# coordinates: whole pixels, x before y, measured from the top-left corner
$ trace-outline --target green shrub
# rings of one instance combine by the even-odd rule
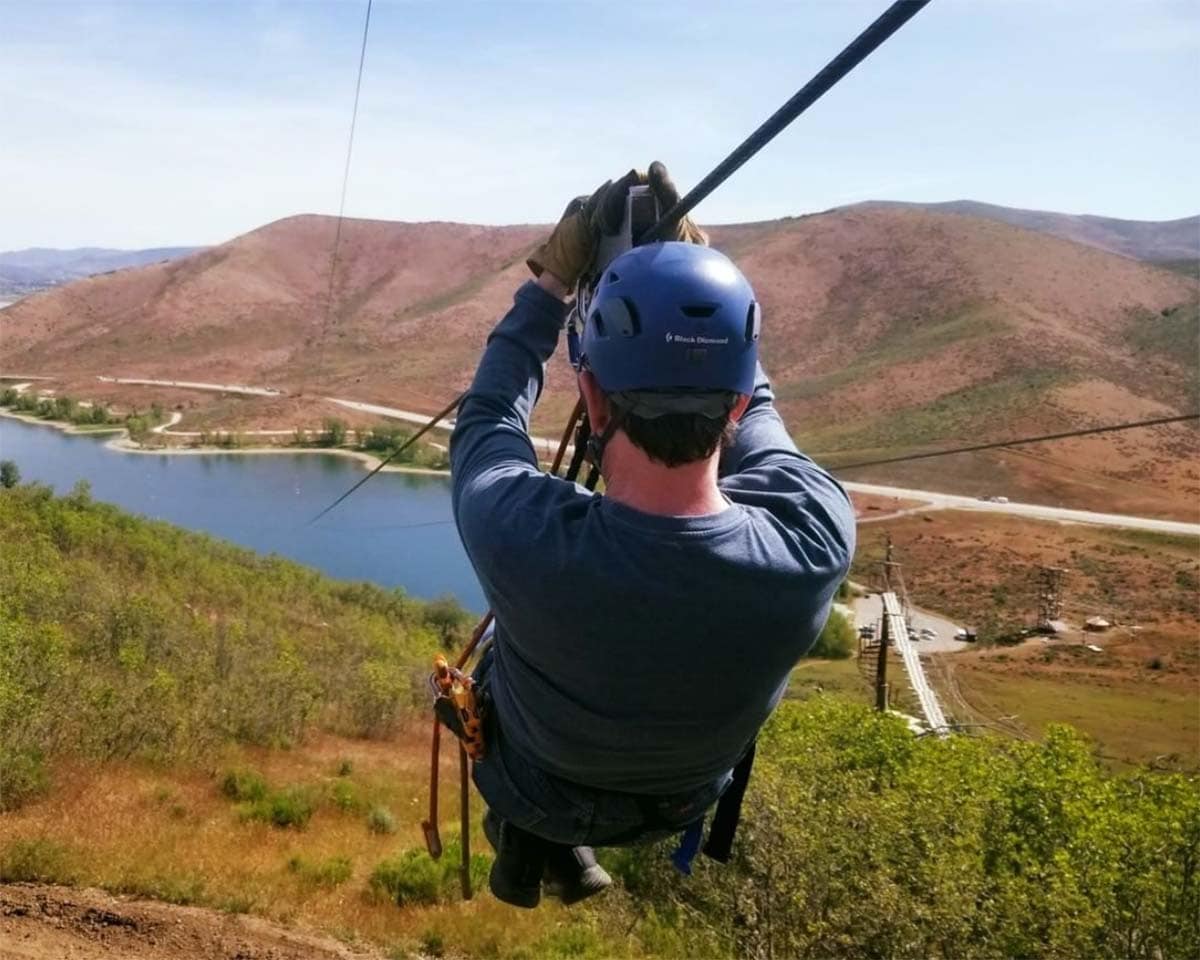
[[[242,804],[239,813],[243,820],[256,820],[266,822],[280,829],[290,828],[301,829],[305,828],[315,811],[316,804],[309,789],[304,787],[289,787],[281,790],[271,791],[259,800]]]
[[[67,847],[53,840],[45,838],[15,839],[0,848],[0,882],[36,882],[73,883],[75,876],[71,868],[71,854]]]
[[[412,848],[396,857],[380,862],[372,872],[368,881],[368,889],[373,897],[393,902],[400,906],[415,905],[428,905],[450,902],[461,896],[460,868],[461,848],[457,837],[445,843],[442,857],[437,861],[432,860],[424,849]],[[473,889],[479,889],[485,883],[491,864],[491,857],[481,854],[472,854],[470,872]]]
[[[11,460],[4,460],[0,462],[0,487],[6,489],[10,489],[16,486],[20,483],[20,472],[16,463]]]
[[[294,743],[315,726],[358,737],[393,731],[424,696],[412,683],[413,664],[426,663],[440,641],[422,615],[423,605],[400,591],[332,580],[278,557],[264,557],[205,536],[135,517],[86,496],[83,488],[59,499],[45,485],[21,484],[0,494],[0,801],[9,806],[41,781],[29,773],[64,744],[83,759],[146,759],[158,763],[211,763],[221,745],[233,742],[272,746]],[[261,799],[267,788],[232,785],[235,803]]]
[[[422,952],[428,956],[438,958],[444,956],[445,950],[445,943],[444,938],[440,931],[434,928],[430,928],[421,933],[420,942]]]
[[[367,818],[367,827],[370,833],[381,835],[390,835],[396,832],[396,824],[394,816],[385,806],[375,806],[369,812]]]
[[[0,812],[14,809],[27,799],[43,791],[48,783],[44,762],[41,752],[36,749],[16,749],[6,748],[0,743]]]
[[[287,869],[308,885],[330,888],[338,886],[350,879],[353,871],[352,861],[346,857],[335,857],[320,861],[310,861],[300,856],[294,856],[287,862]]]
[[[389,900],[401,906],[413,904],[435,904],[441,902],[443,882],[443,867],[441,863],[433,861],[424,849],[410,849],[401,855],[379,863],[371,873],[368,883],[369,889],[376,897]]]
[[[221,790],[224,796],[234,801],[241,802],[254,802],[263,800],[267,794],[267,785],[262,775],[253,770],[241,769],[234,769],[226,772],[221,783]]]
[[[852,622],[838,610],[830,610],[829,618],[816,641],[807,656],[828,659],[847,659],[857,651],[857,635]]]
[[[957,958],[1114,956],[1148,958],[1200,955],[1200,794],[1195,777],[1145,772],[1113,778],[1100,766],[1090,743],[1068,727],[1051,727],[1042,743],[966,737],[914,738],[901,719],[826,698],[782,705],[760,737],[758,758],[733,859],[726,867],[698,859],[693,876],[682,885],[665,857],[665,847],[632,849],[607,862],[632,893],[643,924],[676,923],[686,943],[678,954],[792,957],[920,956]]]
[[[354,785],[345,780],[337,780],[330,789],[330,799],[333,805],[343,812],[351,812],[359,809],[362,804]]]

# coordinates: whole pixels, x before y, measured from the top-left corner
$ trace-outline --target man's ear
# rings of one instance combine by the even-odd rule
[[[745,412],[752,398],[748,395],[743,395],[739,394],[735,403],[730,411],[730,422],[737,423]]]
[[[584,369],[579,372],[578,379],[580,391],[584,399],[591,430],[594,434],[598,434],[604,430],[608,423],[611,416],[611,409],[607,398],[591,371]]]

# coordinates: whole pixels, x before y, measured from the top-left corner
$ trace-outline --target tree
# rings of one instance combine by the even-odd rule
[[[837,610],[831,610],[829,617],[816,642],[809,652],[807,656],[832,659],[844,659],[853,655],[856,648],[856,634],[852,621]]]
[[[339,446],[345,442],[346,438],[347,428],[345,423],[339,419],[335,418],[328,418],[323,421],[322,443],[328,446]]]
[[[141,444],[148,438],[150,431],[149,425],[143,417],[137,416],[130,416],[126,421],[126,425],[130,439],[137,443]]]
[[[6,489],[10,489],[16,486],[20,481],[20,474],[16,463],[11,460],[0,461],[0,486]]]

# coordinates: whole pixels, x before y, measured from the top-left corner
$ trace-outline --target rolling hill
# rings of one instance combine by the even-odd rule
[[[192,246],[188,247],[166,247],[137,250],[122,250],[92,247],[71,249],[31,248],[16,251],[0,252],[0,294],[19,296],[96,274],[174,259],[194,253],[204,248]]]
[[[967,200],[946,202],[912,203],[873,201],[857,205],[858,208],[915,208],[931,212],[952,213],[993,220],[1044,233],[1141,260],[1154,261],[1185,260],[1196,261],[1200,256],[1200,215],[1165,221],[1136,221],[1090,215],[1075,215],[1056,212],[1013,208]]]
[[[767,311],[763,351],[786,417],[804,447],[832,464],[908,450],[1160,415],[1197,408],[1197,281],[1070,240],[971,215],[875,205],[777,221],[712,228],[713,242],[736,259],[753,282]],[[200,422],[216,408],[225,423],[288,426],[335,412],[322,394],[432,412],[467,384],[486,334],[526,275],[523,259],[547,228],[346,221],[330,309],[326,310],[334,218],[300,216],[282,220],[190,257],[81,281],[28,298],[0,313],[0,371],[53,375],[74,395],[137,403],[140,389],[96,383],[96,375],[268,385],[293,395],[285,400],[231,400],[187,392],[157,398],[189,406],[188,418]],[[1191,426],[1172,426],[989,455],[976,455],[856,472],[852,477],[977,494],[998,493],[1052,503],[1194,519],[1200,491],[1197,433]],[[556,434],[574,396],[570,369],[555,361],[535,424],[540,433]]]

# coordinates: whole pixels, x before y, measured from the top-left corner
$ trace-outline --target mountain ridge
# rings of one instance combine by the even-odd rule
[[[765,311],[764,355],[782,411],[804,447],[833,464],[968,438],[996,439],[1096,424],[1101,415],[1124,419],[1195,408],[1196,361],[1185,348],[1200,290],[1197,281],[1119,255],[990,219],[909,208],[854,207],[785,220],[710,228],[714,245],[734,257],[755,286]],[[335,218],[303,214],[274,222],[186,258],[79,281],[26,299],[0,313],[0,369],[58,375],[64,390],[113,402],[148,403],[148,393],[96,382],[97,375],[273,386],[289,396],[287,403],[164,393],[159,402],[182,403],[192,424],[292,426],[345,412],[323,407],[318,394],[416,410],[436,410],[469,381],[486,336],[528,274],[523,261],[548,228],[534,225],[504,227],[350,219],[343,222],[331,303],[327,298]],[[974,493],[1001,491],[1046,502],[1115,509],[1105,498],[1119,497],[1126,512],[1154,515],[1166,497],[1174,516],[1192,517],[1200,482],[1179,455],[1195,448],[1195,431],[1183,427],[1055,445],[1054,450],[957,459],[951,484],[937,463],[857,473],[852,478]],[[553,362],[533,425],[539,433],[555,435],[574,400],[573,376],[563,363]]]

